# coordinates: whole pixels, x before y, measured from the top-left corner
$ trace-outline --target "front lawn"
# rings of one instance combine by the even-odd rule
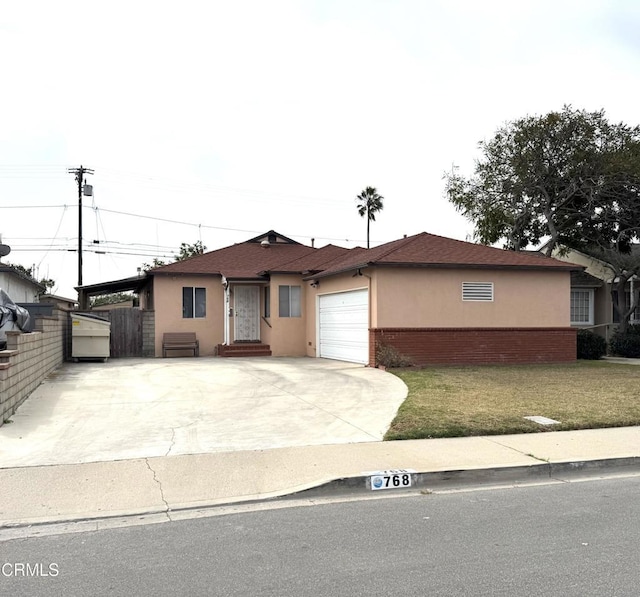
[[[433,367],[421,369],[402,369],[391,371],[407,384],[410,391],[385,436],[386,440],[486,435],[640,425],[640,366],[615,364],[599,361],[579,361],[571,364],[552,365]],[[561,422],[548,428],[522,418],[533,415],[543,416]]]

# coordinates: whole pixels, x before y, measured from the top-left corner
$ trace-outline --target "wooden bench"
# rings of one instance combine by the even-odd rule
[[[197,340],[195,332],[185,332],[183,333],[164,333],[162,346],[163,352],[163,357],[167,357],[167,350],[193,350],[194,356],[199,357],[199,341]]]

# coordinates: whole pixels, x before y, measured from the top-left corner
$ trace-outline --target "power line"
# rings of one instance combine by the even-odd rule
[[[57,205],[8,205],[10,206],[2,205],[1,204],[0,209],[36,209],[59,208],[66,208],[70,206],[63,204]]]
[[[108,213],[154,221],[200,228],[230,232],[239,232],[251,234],[259,234],[265,230],[231,228],[177,220],[128,212],[97,207],[82,206],[84,208],[98,210]],[[299,238],[307,239],[312,237],[319,240],[334,242],[352,242],[357,243],[366,242],[366,239],[354,239],[331,237],[307,234],[294,234],[288,236]],[[44,206],[26,206],[14,206],[21,209],[30,208],[53,207],[69,207],[66,205]],[[389,240],[373,240],[372,238],[371,243],[383,243]],[[0,206],[0,209],[7,208],[11,208],[11,206]]]
[[[147,257],[176,257],[176,252],[169,253],[165,252],[141,252],[105,250],[87,248],[91,246],[89,245],[83,248],[83,252],[87,253],[102,254],[121,255]],[[62,253],[77,252],[77,248],[59,247],[50,250],[50,252],[60,252]],[[23,252],[42,252],[43,248],[22,248],[17,251],[12,251],[12,253]]]

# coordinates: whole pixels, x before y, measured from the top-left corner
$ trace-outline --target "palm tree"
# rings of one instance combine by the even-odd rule
[[[375,214],[383,209],[383,197],[379,195],[376,189],[372,187],[366,187],[356,198],[358,212],[360,216],[367,216],[367,248],[369,248],[370,226],[370,222],[375,220]]]

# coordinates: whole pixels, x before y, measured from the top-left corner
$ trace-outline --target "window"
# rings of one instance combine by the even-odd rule
[[[281,286],[279,288],[279,317],[301,317],[301,286]]]
[[[264,317],[266,318],[270,318],[270,288],[271,287],[267,286],[264,289]]]
[[[593,297],[594,291],[591,289],[572,289],[570,296],[570,320],[572,325],[593,325],[594,321],[593,310]]]
[[[206,317],[206,288],[190,287],[183,287],[183,318],[202,318]]]
[[[462,282],[462,301],[494,301],[494,294],[493,283],[489,282]]]

